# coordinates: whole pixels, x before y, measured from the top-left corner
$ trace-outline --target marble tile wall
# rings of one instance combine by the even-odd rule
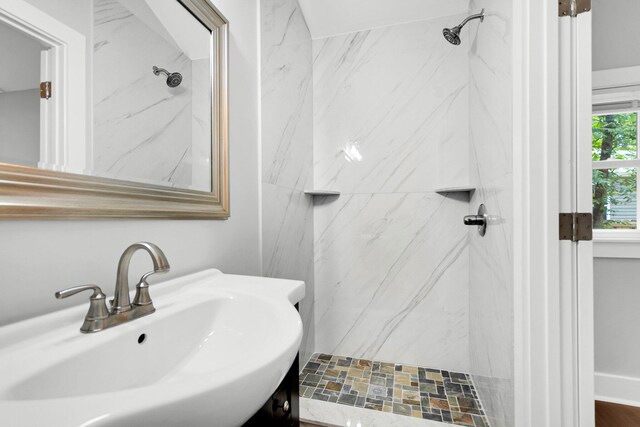
[[[314,349],[313,211],[312,198],[302,193],[306,187],[313,187],[313,151],[312,56],[311,37],[301,11],[296,0],[262,0],[260,4],[262,62],[261,66],[262,154],[262,184],[263,274],[267,276],[303,280],[306,284],[306,295],[300,306],[304,335],[301,347],[301,366],[308,360]]]
[[[468,231],[461,223],[469,207],[465,197],[445,197],[434,192],[437,188],[469,184],[468,44],[454,48],[443,39],[441,32],[444,25],[462,17],[452,17],[392,26],[314,41],[314,179],[316,188],[340,190],[342,196],[317,201],[314,211],[316,310],[315,317],[316,351],[349,356],[463,371],[469,368],[469,283]],[[347,147],[349,158],[341,150]]]
[[[512,6],[510,0],[484,0],[480,2],[473,0],[471,4],[472,11],[486,8],[487,15],[482,25],[469,25],[471,32],[469,101],[470,109],[470,138],[472,182],[477,186],[469,207],[469,213],[474,213],[480,203],[485,203],[491,218],[487,234],[483,239],[473,230],[469,230],[470,252],[470,344],[471,372],[492,427],[514,426],[513,345],[513,280],[512,229],[513,224],[512,181],[512,53]]]
[[[93,0],[94,9],[93,44],[93,109],[94,118],[93,135],[93,174],[101,176],[209,191],[210,185],[206,180],[205,188],[193,187],[192,142],[192,90],[193,86],[192,61],[175,45],[157,33],[117,0]],[[166,78],[152,74],[152,65],[181,73],[185,79],[178,88],[169,88],[165,83]],[[196,142],[210,146],[201,131]],[[203,151],[199,145],[196,150]]]
[[[210,118],[212,114],[212,106],[210,93],[205,90],[191,90],[192,99],[191,136],[192,141],[191,148],[191,152],[187,154],[191,160],[191,187],[197,189],[210,189],[211,185],[211,174],[210,170],[212,153],[211,152],[212,130],[211,122]],[[192,75],[193,87],[200,88],[206,88],[211,80],[210,62],[209,58],[192,60]]]
[[[471,372],[492,425],[507,426],[513,424],[513,328],[511,234],[512,203],[511,174],[511,8],[507,0],[492,0],[486,7],[488,16],[482,26],[470,26],[462,45],[454,48],[442,39],[441,28],[459,23],[461,15],[371,30],[313,41],[313,71],[309,59],[310,38],[295,0],[272,0],[262,2],[262,118],[263,268],[265,275],[305,279],[309,288],[301,309],[306,333],[302,351],[304,361],[315,351]],[[490,233],[482,240],[475,230],[460,226],[462,216],[475,211],[480,203],[485,203],[491,215]],[[436,188],[471,184],[479,187],[469,201],[463,196],[440,196]],[[341,197],[317,198],[314,207],[301,190],[311,187],[342,191]]]

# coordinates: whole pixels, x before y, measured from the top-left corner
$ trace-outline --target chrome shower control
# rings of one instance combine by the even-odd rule
[[[485,224],[486,222],[485,218],[483,216],[475,215],[469,215],[465,216],[464,221],[465,225],[476,225],[481,226]]]
[[[488,216],[486,212],[486,208],[483,203],[479,207],[477,215],[468,215],[464,217],[464,224],[471,226],[475,225],[478,226],[478,231],[481,236],[484,236],[486,232]]]

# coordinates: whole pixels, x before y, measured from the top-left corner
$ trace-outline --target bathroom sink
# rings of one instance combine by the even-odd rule
[[[302,337],[301,320],[293,305],[304,297],[304,282],[224,274],[217,270],[208,270],[151,286],[151,293],[157,311],[153,314],[97,333],[81,334],[79,329],[87,309],[87,304],[0,328],[0,412],[3,424],[14,426],[175,426],[239,426],[256,412],[275,390],[293,363]]]

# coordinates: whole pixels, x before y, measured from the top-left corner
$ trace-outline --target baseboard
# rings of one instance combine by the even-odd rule
[[[640,407],[640,378],[622,376],[600,373],[595,373],[595,400]]]

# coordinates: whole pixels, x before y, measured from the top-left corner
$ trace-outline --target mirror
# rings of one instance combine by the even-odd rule
[[[0,55],[3,59],[0,69],[0,217],[139,217],[228,218],[226,79],[227,20],[206,0],[58,0],[0,0]]]

